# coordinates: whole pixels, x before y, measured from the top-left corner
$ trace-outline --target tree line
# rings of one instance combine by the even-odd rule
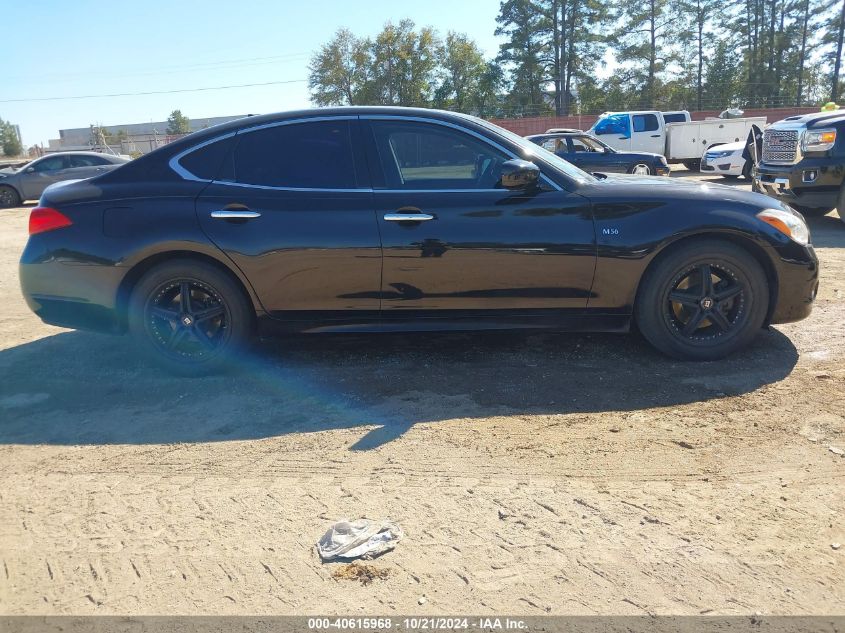
[[[417,28],[413,21],[388,22],[374,38],[362,37],[342,28],[313,55],[309,66],[309,86],[315,106],[372,104],[435,107],[464,111],[487,117],[585,113],[631,109],[707,109],[803,106],[838,100],[843,93],[842,63],[845,0],[535,0],[502,0],[493,32],[504,39],[496,56],[487,60],[478,45],[464,33],[450,31],[443,37],[429,27]]]

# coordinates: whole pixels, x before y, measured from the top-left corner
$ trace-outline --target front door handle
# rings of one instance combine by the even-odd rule
[[[660,138],[660,135],[658,134],[654,134],[656,135],[651,135],[651,138]]]
[[[435,219],[434,215],[422,213],[388,213],[384,215],[384,221],[397,222],[416,222],[427,221]]]
[[[260,212],[248,210],[221,209],[223,210],[215,210],[210,212],[210,217],[221,219],[248,219],[257,218],[261,216]]]

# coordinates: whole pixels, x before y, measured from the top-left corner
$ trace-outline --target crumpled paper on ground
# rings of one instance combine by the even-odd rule
[[[332,525],[316,544],[322,561],[328,561],[336,559],[373,558],[393,549],[403,536],[402,530],[395,524],[389,521],[373,522],[366,519],[361,519],[354,521],[342,520]]]

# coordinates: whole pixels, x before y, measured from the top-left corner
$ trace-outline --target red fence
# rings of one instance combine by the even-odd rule
[[[522,136],[541,133],[550,128],[575,128],[585,130],[591,127],[597,119],[597,115],[591,114],[590,115],[558,117],[554,116],[511,119],[491,119],[491,122]],[[746,117],[766,116],[768,124],[790,116],[818,112],[819,107],[805,107],[801,108],[750,109],[744,110]],[[708,117],[717,117],[721,111],[701,111],[691,112],[692,120],[702,120]]]

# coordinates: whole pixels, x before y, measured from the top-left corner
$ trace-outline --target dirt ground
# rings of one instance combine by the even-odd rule
[[[655,353],[637,336],[494,333],[310,337],[275,342],[232,375],[190,380],[165,375],[127,353],[122,339],[45,326],[28,311],[19,293],[16,263],[25,240],[28,207],[0,213],[0,614],[598,614],[840,614],[845,612],[845,545],[845,487],[845,459],[828,448],[845,449],[845,226],[834,213],[811,223],[822,266],[821,292],[811,319],[763,332],[752,348],[726,361],[702,364],[673,362]],[[343,517],[392,518],[406,535],[395,551],[371,562],[375,579],[364,584],[337,571],[342,564],[321,564],[313,546],[330,523]]]

